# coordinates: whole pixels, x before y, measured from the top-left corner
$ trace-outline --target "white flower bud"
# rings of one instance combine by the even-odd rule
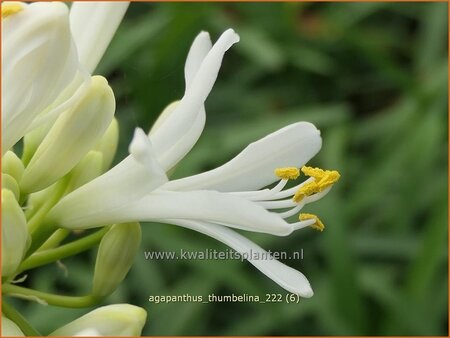
[[[145,310],[139,307],[127,304],[116,304],[101,307],[94,310],[51,333],[50,336],[79,336],[85,333],[94,332],[101,336],[140,336],[141,332],[146,320],[147,315]]]
[[[95,149],[103,154],[103,160],[102,171],[105,172],[111,165],[115,156],[118,144],[119,138],[119,126],[117,120],[114,118],[107,130],[103,136],[95,147]]]
[[[102,174],[103,170],[103,154],[98,151],[90,151],[74,168],[70,173],[70,180],[68,184],[67,192],[72,191],[92,180]]]
[[[96,297],[102,298],[112,293],[123,280],[131,267],[133,263],[141,242],[141,229],[139,223],[124,223],[113,225],[102,239],[98,250],[93,281],[92,295]]]
[[[38,191],[50,185],[69,172],[101,138],[112,121],[115,109],[115,102],[114,95],[106,80],[99,76],[94,76],[86,94],[80,102],[71,110],[60,116],[38,148],[30,162],[25,170],[20,186],[23,191],[28,193]]]
[[[29,243],[29,238],[26,220],[25,216],[13,193],[10,190],[2,189],[2,236],[1,240],[2,244],[2,277],[12,275],[17,269],[23,258]]]

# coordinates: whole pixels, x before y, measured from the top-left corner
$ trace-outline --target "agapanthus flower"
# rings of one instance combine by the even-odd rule
[[[249,262],[284,289],[303,297],[311,297],[313,292],[308,280],[302,273],[274,259],[263,249],[244,236],[245,230],[286,237],[298,229],[312,228],[322,231],[325,226],[316,215],[301,212],[303,207],[324,197],[340,177],[337,171],[305,166],[321,148],[322,141],[319,130],[311,123],[299,122],[284,127],[250,144],[234,158],[218,168],[192,176],[170,180],[168,174],[194,146],[204,129],[206,117],[205,102],[215,83],[225,54],[240,38],[233,29],[226,30],[213,45],[208,32],[201,32],[192,43],[185,64],[185,93],[181,99],[168,105],[160,115],[148,133],[137,127],[129,146],[129,155],[108,171],[116,151],[119,125],[114,118],[116,108],[113,90],[103,76],[93,75],[127,8],[129,3],[74,2],[70,9],[63,3],[38,3],[4,2],[1,7],[2,22],[2,273],[4,294],[69,307],[89,306],[97,304],[114,291],[129,271],[141,240],[141,222],[156,222],[176,225],[205,234],[227,245],[247,257]],[[99,244],[91,294],[79,297],[51,295],[19,286],[16,277],[22,272],[39,265],[40,259],[51,261],[54,250],[64,251],[61,243],[70,230],[98,228],[103,229],[81,239],[92,246]],[[145,322],[145,310],[130,305],[120,304],[97,309],[55,331],[53,335],[95,336],[114,335],[139,335]],[[23,333],[13,320],[13,313],[8,311],[2,319],[3,333],[19,335]],[[20,158],[14,151],[14,146],[23,138],[23,151]],[[288,187],[288,182],[297,180],[301,176],[307,178]],[[151,231],[151,226],[144,226],[143,231]],[[65,252],[56,259],[67,257]]]
[[[102,226],[113,223],[140,221],[169,223],[189,228],[211,236],[242,253],[249,251],[262,252],[261,248],[230,228],[286,236],[299,229],[307,227],[324,227],[315,215],[301,214],[298,221],[290,223],[286,220],[297,213],[307,204],[323,197],[339,177],[338,172],[304,168],[303,172],[312,177],[292,188],[284,189],[287,181],[300,175],[299,168],[304,166],[321,148],[320,132],[310,123],[300,122],[285,127],[251,144],[231,161],[216,169],[196,175],[176,180],[169,180],[166,174],[193,146],[202,132],[205,119],[204,103],[215,82],[224,54],[240,37],[232,30],[225,31],[213,47],[207,32],[200,33],[194,41],[187,58],[185,69],[186,90],[182,100],[170,105],[162,114],[148,135],[138,128],[129,147],[130,155],[112,169],[64,197],[48,214],[48,222],[69,229],[84,229]],[[310,297],[313,293],[308,281],[301,273],[273,259],[250,259],[250,262],[285,289],[305,297]],[[279,181],[271,190],[265,187]],[[276,212],[280,209],[290,209],[282,212]]]

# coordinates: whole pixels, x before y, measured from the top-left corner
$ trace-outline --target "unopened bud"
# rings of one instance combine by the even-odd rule
[[[117,120],[114,118],[103,136],[95,147],[95,149],[103,154],[103,160],[102,171],[104,172],[110,167],[112,163],[117,150],[118,143],[119,137],[119,126]]]
[[[103,173],[103,154],[98,151],[90,151],[74,168],[70,173],[70,180],[68,184],[67,192],[72,191],[92,180]]]
[[[15,199],[18,201],[20,197],[20,192],[19,187],[15,179],[11,176],[7,174],[2,173],[2,180],[1,185],[2,183],[2,189],[6,189],[11,191],[14,195]]]
[[[86,314],[51,333],[50,336],[78,336],[88,332],[94,332],[99,336],[140,336],[141,332],[146,320],[147,315],[145,310],[139,307],[127,304],[117,304],[100,307]]]
[[[2,236],[1,240],[2,264],[2,276],[11,276],[17,269],[23,258],[28,247],[29,241],[27,225],[25,216],[13,193],[10,190],[2,189]]]
[[[80,102],[71,110],[60,116],[48,134],[39,146],[33,157],[25,170],[20,186],[23,191],[28,193],[38,191],[47,187],[69,172],[101,138],[111,122],[115,111],[115,102],[114,95],[106,80],[99,76],[94,76],[86,94]]]
[[[92,295],[101,298],[110,294],[115,290],[125,277],[132,265],[139,248],[141,240],[141,229],[139,223],[124,223],[113,225],[101,240],[97,255],[93,281]]]
[[[2,158],[2,172],[11,176],[18,182],[21,180],[24,170],[24,166],[22,162],[18,156],[13,152],[12,151],[8,151]]]

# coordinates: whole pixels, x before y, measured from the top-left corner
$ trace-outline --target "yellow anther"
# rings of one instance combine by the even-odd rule
[[[340,177],[339,171],[333,170],[324,170],[319,168],[315,168],[303,166],[300,170],[307,176],[313,177],[318,186],[318,192],[322,191],[326,188],[332,185],[338,181]]]
[[[328,187],[332,185],[339,180],[340,176],[339,172],[334,170],[332,171],[326,171],[326,172],[325,176],[320,179],[318,183],[321,189],[321,191]]]
[[[326,171],[322,169],[304,166],[301,169],[302,172],[307,176],[313,177],[317,179],[320,179],[326,175]]]
[[[299,216],[299,220],[302,221],[313,219],[315,220],[315,223],[312,224],[311,227],[319,231],[323,231],[325,227],[321,220],[316,215],[307,213],[301,213]]]
[[[301,202],[301,200],[305,197],[309,196],[320,191],[320,187],[317,183],[316,181],[312,181],[301,186],[296,192],[293,197],[293,201],[297,203]]]
[[[294,180],[298,178],[300,174],[300,172],[298,168],[294,167],[286,167],[284,168],[279,168],[275,169],[275,176],[276,174],[279,178],[289,180]]]
[[[11,15],[13,15],[23,10],[23,5],[19,3],[5,3],[1,5],[1,15],[3,19]]]

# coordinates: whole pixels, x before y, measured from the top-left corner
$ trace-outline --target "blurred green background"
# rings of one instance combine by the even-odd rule
[[[116,93],[122,141],[116,161],[124,158],[134,127],[140,126],[147,130],[165,106],[184,94],[183,70],[185,57],[193,39],[200,30],[209,30],[214,41],[226,28],[233,27],[240,35],[242,40],[227,53],[217,82],[206,104],[207,122],[204,133],[192,152],[179,165],[173,177],[180,177],[207,170],[227,161],[249,143],[287,124],[301,120],[313,122],[322,132],[323,148],[310,164],[341,171],[342,179],[328,196],[306,209],[319,215],[327,226],[323,234],[307,228],[286,238],[254,234],[247,235],[266,249],[293,251],[304,249],[304,260],[285,263],[302,271],[311,282],[316,295],[297,304],[188,303],[152,304],[147,301],[149,295],[172,295],[243,294],[286,293],[247,262],[229,261],[145,261],[143,251],[220,249],[224,246],[202,235],[170,225],[143,224],[142,253],[123,284],[105,303],[127,302],[144,307],[149,313],[144,335],[447,335],[448,317],[447,167],[448,111],[447,3],[377,3],[133,3],[97,72],[107,77]],[[81,294],[89,291],[95,257],[94,251],[85,257],[65,260],[69,277],[55,264],[31,274],[29,282],[33,288]],[[43,310],[41,305],[19,303],[23,312],[38,329],[47,332],[86,311],[51,308]]]

